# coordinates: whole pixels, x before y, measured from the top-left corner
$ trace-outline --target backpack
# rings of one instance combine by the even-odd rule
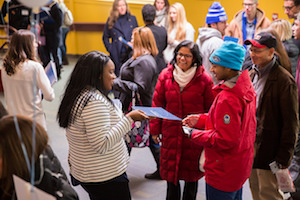
[[[53,152],[49,145],[41,155],[40,155],[35,167],[36,171],[36,178],[35,185],[36,187],[53,196],[58,200],[79,200],[78,196],[76,192],[72,187],[69,182],[63,168],[62,167],[59,160]]]
[[[73,23],[73,17],[72,12],[68,9],[67,8],[64,14],[64,24],[67,26],[71,26]]]

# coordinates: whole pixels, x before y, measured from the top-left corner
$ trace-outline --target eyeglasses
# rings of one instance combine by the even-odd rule
[[[257,3],[243,3],[243,5],[242,3],[243,7],[251,7],[255,5]]]
[[[283,9],[289,11],[292,9],[294,9],[292,8],[296,6],[294,4],[293,6],[287,7],[283,6]]]
[[[193,55],[185,54],[183,54],[179,52],[177,52],[177,56],[181,58],[184,57],[185,59],[189,59],[193,58]]]

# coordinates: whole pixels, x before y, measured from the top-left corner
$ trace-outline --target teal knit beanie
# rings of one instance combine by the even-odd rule
[[[229,68],[236,70],[241,70],[242,64],[243,64],[246,51],[244,47],[234,42],[229,41],[225,41],[221,46],[221,47],[215,50],[210,57],[210,61],[214,64],[216,64],[224,67]]]

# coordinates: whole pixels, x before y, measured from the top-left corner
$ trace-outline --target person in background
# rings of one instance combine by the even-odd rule
[[[274,54],[277,62],[289,72],[292,74],[291,62],[290,61],[286,50],[278,34],[275,30],[270,27],[266,29],[261,30],[264,32],[267,32],[272,34],[276,39],[276,41],[277,45],[276,45]],[[253,62],[250,55],[251,55],[251,51],[249,49],[245,57],[245,60],[243,64],[243,70],[246,69],[251,70],[253,66]]]
[[[161,107],[180,118],[184,118],[188,115],[198,113],[203,113],[208,111],[214,98],[212,91],[213,83],[211,78],[202,65],[202,61],[198,47],[194,42],[188,40],[184,40],[174,49],[174,56],[172,60],[164,70],[160,74],[155,89],[153,97],[152,107]],[[195,200],[196,198],[199,179],[205,175],[199,169],[199,161],[201,153],[204,148],[200,145],[194,144],[191,140],[183,135],[182,125],[180,121],[167,120],[157,118],[150,120],[150,133],[157,144],[161,141],[160,168],[160,175],[162,179],[167,181],[167,191],[166,200],[179,200],[181,196],[181,192],[179,180],[185,180],[183,199]]]
[[[166,48],[167,44],[167,32],[165,28],[160,26],[155,25],[153,22],[155,18],[155,15],[156,11],[154,6],[149,4],[143,5],[142,12],[144,22],[146,25],[146,27],[150,28],[154,36],[158,50],[158,54],[155,58],[157,66],[157,74],[158,74],[165,68],[166,64],[164,60],[162,52]],[[149,147],[154,158],[157,166],[156,172],[152,173],[145,174],[145,178],[152,179],[156,179],[161,180],[161,178],[159,172],[159,165],[160,149],[160,145],[155,143],[150,134],[150,142]]]
[[[167,0],[155,0],[154,3],[154,5],[156,9],[156,14],[154,22],[154,24],[158,26],[162,26],[167,29],[168,25],[168,17],[169,5],[169,1]]]
[[[295,78],[297,66],[299,54],[299,50],[294,42],[293,43],[292,36],[292,27],[289,21],[284,19],[277,19],[270,24],[270,28],[276,31],[278,34],[280,38],[280,40],[283,44],[288,55],[291,64],[292,74]]]
[[[288,168],[293,157],[296,140],[299,129],[299,112],[297,86],[293,77],[287,70],[276,61],[275,52],[277,41],[273,35],[267,32],[261,32],[253,38],[255,39],[245,41],[245,45],[251,45],[250,50],[250,54],[253,64],[250,74],[255,91],[257,93],[256,106],[257,110],[256,115],[257,123],[256,134],[256,138],[254,146],[254,160],[251,174],[249,180],[251,192],[254,200],[271,200],[269,199],[284,200],[283,193],[279,191],[276,176],[272,172],[269,166],[274,160],[280,169]]]
[[[143,6],[142,10],[142,14],[144,22],[146,27],[150,28],[154,36],[157,48],[158,48],[158,53],[156,57],[155,58],[157,65],[157,69],[158,75],[166,66],[166,64],[163,57],[163,54],[162,54],[164,50],[167,46],[167,42],[168,36],[167,38],[167,33],[166,29],[160,26],[158,26],[154,24],[155,14],[155,8],[153,5],[147,4]]]
[[[290,19],[294,19],[294,23],[296,21],[298,13],[300,12],[300,0],[284,0],[284,3],[283,8],[286,15],[287,13],[288,18]],[[300,52],[300,40],[299,40],[292,38],[293,42],[295,43],[299,50]]]
[[[124,40],[129,41],[131,40],[132,32],[134,28],[138,27],[136,17],[130,14],[129,8],[126,0],[114,0],[111,11],[110,10],[110,15],[105,25],[103,36],[103,41],[106,49],[109,53],[111,58],[115,65],[115,74],[119,77],[120,68],[123,63],[127,61],[130,57],[131,48],[127,46],[118,39],[122,36]]]
[[[45,35],[45,39],[46,39],[45,45],[39,46],[39,50],[40,58],[42,62],[44,67],[46,67],[52,59],[53,58],[56,68],[58,80],[59,79],[61,78],[61,70],[62,66],[59,57],[58,53],[58,49],[60,44],[61,36],[61,28],[63,21],[63,15],[62,11],[59,6],[57,0],[52,0],[49,4],[45,6],[50,9],[49,12],[49,17],[45,18],[45,20],[40,18],[41,22],[41,32]]]
[[[66,40],[67,35],[71,28],[64,23],[63,23],[61,27],[62,31],[62,37],[60,42],[60,46],[59,47],[62,59],[62,64],[64,65],[68,65],[69,62],[68,61],[67,53]],[[65,13],[68,9],[64,2],[64,0],[58,0],[59,6],[62,11],[63,15],[63,17]]]
[[[4,0],[1,8],[0,19],[0,24],[8,24],[17,30],[22,29],[28,29],[30,25],[30,20],[31,12],[32,12],[31,8],[26,7],[21,4],[18,0],[14,0],[8,1],[9,0]],[[9,21],[5,22],[5,18],[7,14],[8,12],[8,20]],[[10,35],[12,35],[14,31],[10,29],[9,32]]]
[[[300,11],[300,0],[284,0],[284,6],[283,6],[285,14],[287,14],[287,15],[289,19],[293,19],[295,20],[297,19],[297,15]]]
[[[174,4],[170,6],[168,16],[168,44],[167,48],[163,51],[165,62],[169,63],[172,59],[174,55],[174,50],[175,48],[181,41],[186,40],[194,41],[194,37],[195,31],[192,25],[187,21],[185,9],[181,3],[174,3]]]
[[[207,27],[200,27],[198,30],[198,37],[195,43],[199,46],[200,54],[203,60],[203,67],[204,65],[206,71],[209,72],[213,80],[214,85],[218,84],[219,82],[214,75],[210,70],[212,64],[209,60],[210,55],[223,44],[223,37],[225,33],[225,30],[227,26],[227,22],[228,18],[224,8],[223,8],[219,2],[215,1],[208,10],[208,12],[206,16],[206,21]]]
[[[8,113],[13,114],[25,115],[31,118],[36,117],[37,122],[41,124],[44,129],[47,130],[45,114],[42,107],[42,99],[49,101],[52,101],[55,97],[54,91],[46,74],[42,65],[36,60],[37,53],[37,44],[35,36],[30,30],[20,30],[16,31],[12,36],[9,48],[3,60],[3,69],[1,73],[4,91],[4,95],[7,107]],[[32,92],[35,88],[36,93]],[[42,97],[41,93],[43,94],[43,98]]]
[[[211,200],[242,200],[242,189],[243,185],[250,175],[253,161],[253,145],[255,140],[256,120],[256,95],[247,70],[240,73],[245,53],[243,46],[233,42],[224,42],[221,47],[214,51],[210,57],[210,61],[213,63],[211,69],[217,79],[223,82],[214,87],[214,91],[218,93],[208,113],[203,114],[191,115],[183,120],[183,125],[196,128],[191,130],[187,135],[197,144],[202,145],[205,150],[205,161],[204,165],[206,184],[206,199]]]
[[[300,174],[299,170],[300,166],[300,132],[299,130],[298,135],[297,143],[295,149],[295,150],[291,164],[289,167],[290,172],[296,189],[296,192],[291,194],[292,198],[296,200],[300,199]],[[298,14],[293,26],[292,27],[294,39],[300,41],[300,14]],[[297,67],[295,80],[297,84],[298,88],[298,101],[300,98],[300,67],[299,58]],[[300,106],[300,101],[299,104]]]
[[[24,149],[27,153],[29,162],[30,164],[32,157],[32,135],[33,123],[32,119],[19,115],[13,116],[9,115],[0,119],[0,200],[6,200],[17,199],[16,192],[13,180],[13,174],[24,180],[30,182],[31,175],[29,171],[24,153]],[[47,133],[39,123],[35,123],[35,152],[34,156],[35,170],[35,177],[34,186],[53,196],[56,199],[62,199],[77,200],[79,199],[75,191],[69,183],[66,175],[58,159],[48,144],[48,137]],[[24,148],[21,146],[21,142],[16,129],[16,124],[17,122],[20,132],[22,141]]]
[[[114,80],[113,89],[120,92],[120,96],[118,97],[122,103],[124,113],[128,112],[129,105],[132,100],[132,91],[139,92],[142,106],[151,106],[152,102],[152,98],[157,77],[157,69],[156,62],[154,58],[158,53],[156,45],[155,39],[151,30],[147,27],[138,27],[133,30],[132,40],[133,46],[133,54],[131,58],[122,65],[119,77]]]
[[[228,36],[234,37],[239,39],[239,44],[243,45],[245,40],[247,39],[251,39],[259,32],[263,29],[267,28],[270,25],[271,21],[265,16],[265,12],[262,10],[258,8],[258,0],[243,0],[243,10],[241,10],[237,12],[227,28],[226,31],[225,35]],[[246,48],[245,44],[244,47]]]
[[[68,160],[70,167],[71,178],[73,185],[81,185],[88,193],[91,200],[102,199],[114,199],[127,200],[131,199],[126,170],[129,163],[129,158],[127,149],[123,138],[127,132],[131,130],[131,126],[134,121],[140,121],[148,118],[144,113],[138,110],[134,110],[124,116],[122,112],[118,107],[113,105],[112,101],[108,98],[107,93],[112,90],[113,80],[117,77],[114,73],[115,68],[114,64],[107,54],[97,51],[91,51],[81,56],[76,64],[66,87],[57,115],[59,126],[66,129],[66,134],[69,145],[69,153]]]

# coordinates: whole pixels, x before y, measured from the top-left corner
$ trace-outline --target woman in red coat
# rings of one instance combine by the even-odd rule
[[[174,51],[174,57],[167,67],[163,70],[159,76],[154,93],[152,107],[161,107],[180,118],[184,118],[188,115],[195,113],[204,113],[208,111],[213,101],[214,97],[212,91],[213,82],[209,74],[204,69],[198,47],[195,43],[185,40],[178,45]],[[160,174],[162,178],[167,181],[167,199],[174,200],[180,199],[180,189],[179,180],[184,180],[185,183],[183,195],[183,199],[196,199],[198,181],[204,174],[199,169],[199,160],[203,147],[195,144],[189,139],[184,136],[181,121],[157,119],[150,120],[150,132],[155,142],[158,143],[161,134],[161,140],[162,144],[161,149],[160,164]]]

